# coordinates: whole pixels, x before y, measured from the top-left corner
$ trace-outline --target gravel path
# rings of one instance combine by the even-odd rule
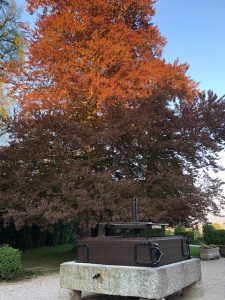
[[[206,261],[202,262],[202,277],[203,275],[202,283],[204,294],[204,298],[203,296],[202,300],[225,300],[225,258],[221,258],[218,260]]]
[[[58,296],[59,288],[59,274],[52,274],[50,275],[42,276],[28,280],[18,282],[10,283],[4,283],[0,284],[0,300],[57,300]],[[204,296],[201,300],[225,300],[225,258],[221,258],[220,260],[208,261],[202,261],[202,270],[203,278],[202,282],[204,290]],[[121,300],[122,297],[114,297],[96,296],[91,299],[112,300]],[[174,300],[182,300],[182,297],[173,297]],[[89,296],[85,295],[86,300],[91,298]],[[122,298],[127,300],[127,298]]]
[[[53,274],[49,275],[43,276],[22,281],[10,283],[4,283],[0,284],[0,300],[57,300],[59,289],[59,274]]]

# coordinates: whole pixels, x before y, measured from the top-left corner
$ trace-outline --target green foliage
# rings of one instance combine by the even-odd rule
[[[21,22],[18,22],[18,11],[14,1],[12,0],[2,0],[0,3],[0,69],[2,69],[2,63],[11,61],[12,60],[17,60],[22,59],[23,38],[21,32]]]
[[[51,231],[46,230],[42,230],[35,224],[31,227],[24,225],[21,229],[17,231],[14,224],[10,224],[9,226],[5,227],[0,222],[0,244],[8,244],[13,247],[23,250],[34,248],[38,248],[46,246],[54,246],[59,245],[66,244],[73,241],[74,235],[77,233],[78,229],[74,224],[68,224],[64,225],[62,222],[58,222]]]
[[[11,279],[15,277],[20,272],[21,266],[21,255],[20,251],[11,247],[5,246],[4,247],[0,247],[0,278],[3,279]]]
[[[177,226],[176,225],[174,232],[175,237],[177,235],[184,236],[188,236],[189,238],[190,243],[193,243],[195,239],[195,235],[193,230],[191,231],[187,231],[185,227],[181,225]]]
[[[143,236],[150,237],[164,237],[165,235],[165,230],[159,228],[159,229],[157,228],[153,228],[155,229],[148,229],[144,230],[143,235]]]
[[[186,229],[183,225],[179,225],[175,227],[174,231],[174,235],[184,235],[182,234],[186,232]]]
[[[204,224],[203,227],[203,236],[205,243],[209,244],[211,239],[213,238],[213,230],[214,230],[212,226],[213,225],[208,224]]]
[[[225,230],[218,230],[214,229],[212,225],[208,224],[205,224],[203,227],[203,232],[204,242],[207,244],[224,245],[225,243]]]

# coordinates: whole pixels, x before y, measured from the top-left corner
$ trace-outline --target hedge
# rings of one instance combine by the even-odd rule
[[[204,242],[207,244],[224,245],[225,245],[225,230],[220,230],[214,229],[212,225],[208,224],[205,224],[203,227],[203,232]]]
[[[184,226],[177,226],[176,228],[175,226],[174,235],[175,236],[188,236],[189,238],[190,243],[194,243],[195,237],[196,233],[195,235],[195,230],[189,231],[188,232]]]
[[[11,279],[15,277],[20,271],[22,265],[21,260],[21,255],[20,251],[11,247],[7,246],[3,246],[1,247],[0,248],[0,278],[3,279]]]

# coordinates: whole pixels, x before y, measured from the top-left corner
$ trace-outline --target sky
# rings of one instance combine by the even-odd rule
[[[207,90],[211,89],[220,96],[225,95],[225,17],[224,19],[225,4],[225,0],[158,0],[155,6],[156,10],[156,15],[153,21],[158,26],[161,33],[167,40],[167,45],[164,51],[164,56],[167,61],[172,61],[178,57],[181,62],[187,62],[190,67],[188,74],[196,81],[200,83],[200,89]]]
[[[198,82],[200,90],[207,90],[212,89],[219,96],[225,95],[225,20],[224,16],[225,6],[225,0],[157,0],[155,6],[156,14],[153,19],[153,23],[158,26],[161,33],[167,40],[167,44],[163,55],[167,62],[172,62],[179,57],[181,63],[186,63],[190,66],[188,74],[191,78]],[[25,0],[15,0],[18,6],[22,12],[21,17],[22,21],[28,22],[31,26],[34,24],[35,17],[28,14],[25,10]]]

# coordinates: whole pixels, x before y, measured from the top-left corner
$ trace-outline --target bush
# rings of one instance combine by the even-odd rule
[[[177,235],[184,236],[188,236],[190,244],[191,243],[193,243],[195,239],[195,235],[193,230],[191,231],[187,231],[185,227],[181,225],[176,227],[175,228],[174,233],[175,237]]]
[[[186,233],[186,228],[184,226],[180,225],[176,226],[174,230],[174,234],[175,236],[178,235],[184,235],[182,234]]]
[[[214,229],[212,225],[206,224],[203,227],[203,232],[204,242],[207,244],[224,245],[225,243],[225,230],[218,230]]]
[[[0,247],[0,278],[3,279],[11,279],[15,277],[20,272],[21,266],[21,255],[20,251],[11,247],[7,246],[2,246],[4,247]]]

